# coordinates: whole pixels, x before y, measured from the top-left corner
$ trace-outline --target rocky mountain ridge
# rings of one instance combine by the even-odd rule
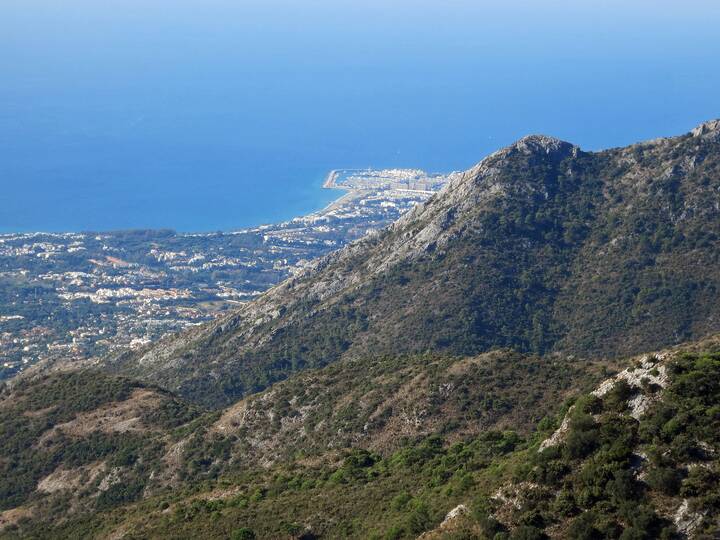
[[[139,354],[127,355],[111,363],[111,369],[154,382],[207,405],[227,404],[304,368],[322,366],[341,358],[359,358],[367,354],[399,354],[441,350],[454,354],[475,354],[498,346],[542,354],[556,352],[584,357],[617,356],[692,339],[720,329],[720,277],[716,271],[720,239],[720,151],[718,122],[713,120],[685,135],[599,152],[585,152],[569,143],[541,135],[529,136],[491,155],[469,170],[456,176],[445,189],[386,229],[354,243],[316,262],[309,270],[281,284],[222,320],[162,341]]]

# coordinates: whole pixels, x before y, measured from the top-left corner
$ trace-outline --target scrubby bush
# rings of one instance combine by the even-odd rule
[[[585,457],[591,453],[599,444],[599,427],[592,417],[588,414],[584,413],[576,413],[571,420],[568,433],[565,442],[565,449],[567,457],[571,459],[577,459]]]
[[[595,526],[595,517],[594,513],[589,511],[581,514],[572,521],[567,532],[567,537],[576,540],[600,540],[602,536],[599,530]]]
[[[680,488],[682,481],[682,476],[678,470],[670,467],[653,467],[648,473],[645,480],[652,489],[660,492],[666,495],[672,496],[677,494]]]
[[[637,392],[625,379],[621,379],[616,382],[611,390],[605,395],[603,400],[606,407],[611,410],[622,411],[626,409],[628,400]]]
[[[523,525],[515,529],[511,534],[510,539],[513,540],[544,540],[548,538],[546,534],[542,530],[533,526]]]
[[[409,506],[411,509],[406,522],[406,529],[414,534],[419,534],[429,529],[433,524],[433,522],[428,504],[424,501],[420,500],[414,500]]]
[[[407,491],[403,491],[394,497],[391,502],[391,507],[395,510],[402,510],[408,503],[412,498],[412,497]]]
[[[242,527],[231,532],[231,540],[255,540],[256,536],[253,530],[247,527]]]

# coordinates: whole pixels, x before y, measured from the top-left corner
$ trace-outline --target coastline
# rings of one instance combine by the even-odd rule
[[[331,189],[349,191],[343,187],[332,185],[326,186],[327,179],[321,180],[322,176],[318,175],[300,191],[301,199],[306,200],[308,204],[305,209],[296,209],[268,219],[261,219],[245,224],[192,227],[168,223],[156,224],[144,224],[140,223],[116,226],[111,225],[106,227],[67,227],[51,226],[37,229],[20,226],[14,227],[0,226],[0,237],[10,237],[18,235],[45,235],[58,237],[76,234],[112,234],[133,231],[172,231],[178,234],[188,235],[211,235],[220,232],[235,232],[254,229],[258,227],[277,225],[297,218],[319,213],[332,208],[345,198],[347,193],[338,194],[325,191]]]
[[[340,207],[353,201],[361,197],[362,193],[362,190],[354,190],[335,185],[340,172],[336,169],[332,169],[328,174],[322,185],[322,189],[333,189],[345,192],[337,198],[326,205],[321,209],[312,213],[317,214],[329,212],[336,210]]]

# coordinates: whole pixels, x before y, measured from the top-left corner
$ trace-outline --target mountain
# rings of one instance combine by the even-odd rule
[[[164,387],[205,406],[220,408],[304,369],[321,367],[337,360],[434,352],[455,355],[474,355],[500,347],[550,357],[617,358],[701,337],[720,330],[720,121],[711,121],[685,135],[597,152],[586,152],[569,143],[545,136],[530,136],[485,158],[475,167],[455,177],[444,190],[385,229],[320,260],[312,269],[287,281],[220,320],[163,340],[144,350],[120,356],[109,362],[110,369]]]
[[[223,319],[86,370],[37,370],[0,388],[0,538],[337,538],[648,539],[717,538],[720,533],[720,338],[717,333],[720,203],[720,121],[703,125],[684,136],[594,153],[545,136],[528,136],[453,179],[448,188],[386,230],[319,261],[313,269],[277,287]]]
[[[206,413],[159,389],[97,372],[61,373],[19,384],[0,398],[3,481],[0,496],[0,538],[288,538],[434,539],[438,538],[521,539],[565,538],[712,539],[720,533],[720,337],[619,361],[613,375],[579,360],[564,364],[501,350],[469,359],[433,357],[378,359],[362,370],[355,360],[343,360],[320,370],[299,374],[220,413]],[[367,421],[362,414],[388,411]]]

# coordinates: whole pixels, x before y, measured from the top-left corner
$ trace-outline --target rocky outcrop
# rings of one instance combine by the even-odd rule
[[[632,417],[638,420],[642,417],[651,405],[659,400],[662,394],[658,390],[664,389],[669,383],[667,368],[664,362],[670,357],[668,351],[644,356],[635,361],[632,365],[614,376],[603,381],[591,394],[597,397],[602,397],[612,390],[618,382],[625,381],[633,390],[633,396],[626,401]],[[565,415],[559,428],[548,438],[541,442],[538,450],[539,452],[562,443],[569,429],[574,407],[571,407]]]
[[[673,515],[673,522],[678,532],[687,538],[691,538],[693,534],[703,520],[704,514],[691,511],[689,505],[688,500],[684,499]]]
[[[704,123],[692,130],[693,137],[700,138],[707,140],[711,140],[717,142],[720,138],[720,119],[714,120]]]
[[[106,467],[104,462],[99,462],[75,468],[68,468],[60,467],[38,482],[37,491],[48,494],[62,491],[75,491],[90,485],[94,483],[97,478],[105,472]]]

